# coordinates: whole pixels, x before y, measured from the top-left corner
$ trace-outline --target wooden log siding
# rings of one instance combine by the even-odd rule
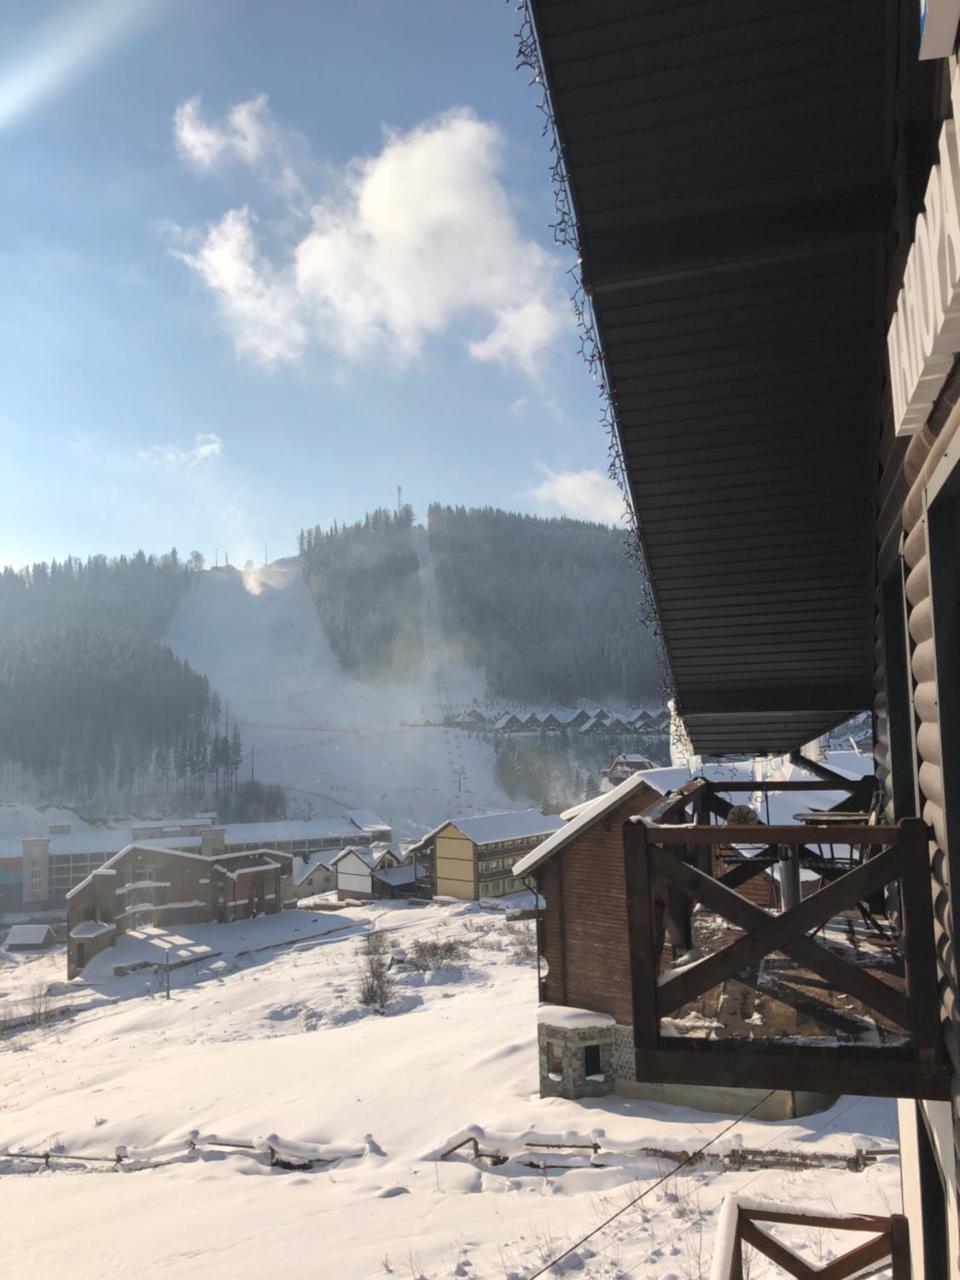
[[[943,776],[941,762],[938,687],[933,641],[933,621],[923,496],[925,487],[943,455],[960,430],[960,405],[955,407],[938,433],[926,427],[913,438],[902,463],[909,487],[902,507],[908,624],[912,648],[913,704],[917,719],[916,744],[923,817],[931,833],[929,852],[933,897],[935,941],[938,965],[938,985],[945,1025],[946,1044],[954,1074],[953,1085],[955,1142],[960,1156],[960,1129],[957,1102],[960,1091],[960,1012],[955,941],[950,906],[950,885],[946,849]],[[884,769],[890,761],[884,756]]]
[[[564,1004],[608,1014],[623,1026],[633,1024],[632,989],[627,914],[627,891],[624,862],[623,825],[637,807],[636,798],[628,798],[544,865],[539,874],[539,889],[544,898],[542,953],[549,969],[543,984],[543,998],[550,1003]]]

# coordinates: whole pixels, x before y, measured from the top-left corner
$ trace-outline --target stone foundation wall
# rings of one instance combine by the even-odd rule
[[[572,1099],[595,1096],[603,1096],[614,1091],[616,1071],[617,1053],[613,1033],[619,1029],[612,1026],[570,1028],[561,1026],[539,1025],[538,1030],[538,1043],[541,1096],[559,1096]],[[585,1067],[584,1048],[590,1045],[598,1045],[600,1050],[600,1072],[588,1077]],[[548,1046],[552,1042],[561,1055],[562,1067],[558,1077],[549,1070]]]
[[[541,1096],[558,1096],[570,1099],[602,1096],[613,1093],[623,1096],[729,1114],[739,1114],[764,1099],[765,1091],[702,1085],[678,1085],[646,1083],[637,1080],[632,1025],[617,1024],[575,1028],[541,1023],[538,1027],[539,1070]],[[824,1110],[836,1101],[836,1096],[783,1090],[768,1096],[756,1113],[757,1119],[784,1120]],[[584,1046],[599,1044],[603,1079],[588,1078],[584,1064]],[[547,1045],[552,1042],[561,1054],[562,1068],[557,1079],[549,1070]]]

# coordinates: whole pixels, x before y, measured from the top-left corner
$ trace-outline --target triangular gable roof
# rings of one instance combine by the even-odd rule
[[[211,855],[193,853],[185,850],[168,847],[155,842],[134,842],[127,845],[103,863],[101,867],[96,869],[65,894],[65,898],[69,900],[83,888],[96,876],[112,869],[119,860],[131,851],[154,854],[159,852],[173,856],[197,860],[207,863],[211,862]],[[229,856],[221,853],[212,856],[218,857]]]
[[[561,825],[561,819],[554,815],[545,815],[536,808],[516,811],[506,811],[449,820],[450,824],[479,846],[532,836],[549,834]]]
[[[598,796],[592,800],[567,812],[577,815],[518,861],[513,868],[514,876],[519,877],[528,874],[555,855],[581,833],[591,827],[625,800],[636,799],[640,812],[666,793],[639,774],[634,774],[611,790]]]
[[[340,850],[330,859],[329,866],[331,869],[338,865],[347,855],[352,854],[356,855],[369,869],[374,865],[374,856],[368,847],[362,846],[349,846]]]

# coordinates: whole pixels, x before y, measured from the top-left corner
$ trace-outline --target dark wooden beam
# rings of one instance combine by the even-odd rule
[[[668,825],[659,826],[642,814],[630,820],[643,822],[648,828],[649,844],[665,848],[694,844],[730,845],[783,844],[794,848],[808,844],[852,845],[874,847],[895,844],[898,838],[899,827],[852,823],[848,825],[807,823],[788,825],[742,824],[722,826]]]
[[[656,995],[661,1017],[670,1014],[713,987],[751,967],[774,950],[782,951],[908,1031],[914,1029],[916,1012],[910,1000],[899,991],[803,935],[819,927],[839,912],[899,876],[902,852],[894,846],[842,876],[780,916],[773,917],[712,877],[655,848],[649,854],[653,871],[747,932],[730,945],[674,974],[660,984]]]
[[[841,1092],[865,1096],[914,1098],[947,1101],[950,1097],[949,1074],[940,1066],[919,1062],[892,1049],[866,1047],[795,1045],[781,1042],[768,1048],[752,1040],[696,1041],[683,1037],[654,1050],[636,1049],[637,1078],[644,1082],[763,1089],[784,1089],[836,1093]]]
[[[645,1049],[655,1049],[659,1038],[659,1015],[655,998],[658,968],[655,947],[657,931],[650,879],[649,855],[646,828],[629,820],[623,830],[629,953],[632,988],[634,1034],[636,1045]]]

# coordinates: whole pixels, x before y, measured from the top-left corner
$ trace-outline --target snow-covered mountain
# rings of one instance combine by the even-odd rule
[[[291,799],[324,814],[359,806],[372,807],[402,834],[434,825],[455,810],[464,813],[521,806],[523,800],[508,797],[494,779],[493,744],[442,725],[444,709],[485,697],[484,674],[447,659],[444,645],[431,642],[437,626],[432,569],[428,562],[420,566],[426,657],[420,677],[412,682],[370,685],[345,674],[331,650],[296,561],[285,561],[242,573],[229,567],[199,573],[181,601],[165,637],[175,652],[208,677],[234,721],[240,725],[249,760],[259,780],[286,785]]]

